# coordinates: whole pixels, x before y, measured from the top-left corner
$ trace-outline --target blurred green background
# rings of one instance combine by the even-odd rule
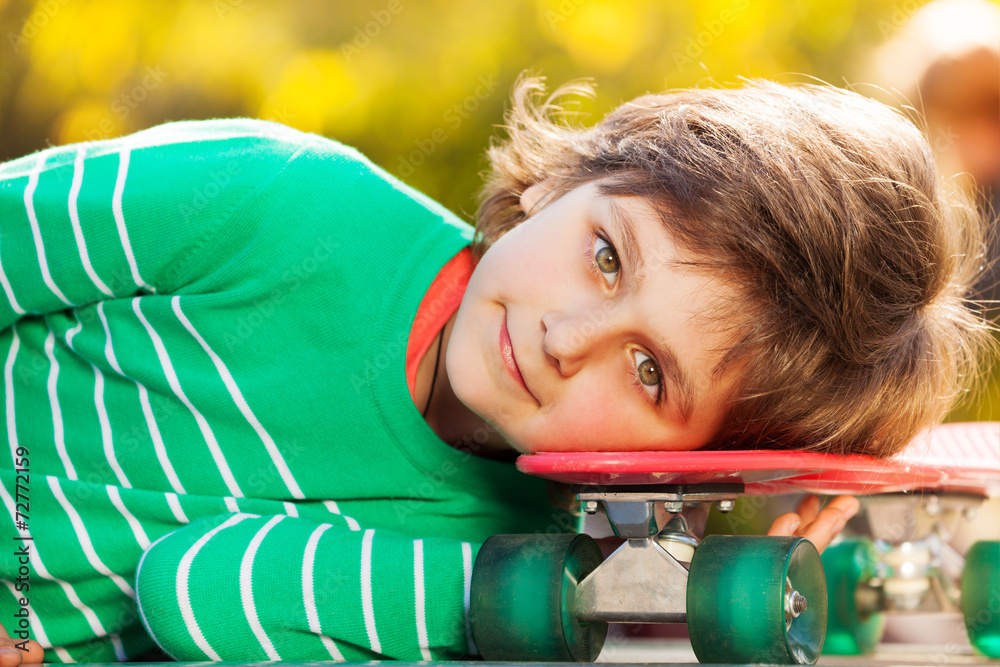
[[[118,136],[171,120],[242,116],[270,119],[355,145],[379,165],[471,220],[489,138],[497,135],[510,89],[518,74],[527,69],[546,76],[551,86],[585,76],[598,83],[597,98],[580,104],[583,122],[593,122],[617,104],[643,93],[712,82],[733,83],[740,77],[766,77],[788,82],[817,78],[836,85],[864,83],[872,53],[924,3],[917,0],[695,0],[680,1],[552,0],[388,0],[324,2],[320,0],[0,0],[0,160],[21,156],[45,146]],[[962,418],[1000,419],[1000,385],[994,381],[986,396],[964,409]]]

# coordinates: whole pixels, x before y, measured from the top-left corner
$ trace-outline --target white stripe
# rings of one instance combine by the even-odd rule
[[[16,299],[9,281],[3,268],[2,260],[0,260],[0,282],[10,305],[16,314],[21,315],[27,314],[26,312],[19,304]],[[2,247],[2,243],[0,243],[0,247]]]
[[[473,562],[472,564],[471,544],[467,542],[461,542],[463,564],[464,586],[464,603],[465,621],[468,650],[469,655],[478,655],[479,653],[473,638],[470,619],[471,593],[471,581]]]
[[[150,546],[150,541],[142,526],[138,521],[128,510],[122,501],[118,487],[111,485],[105,485],[109,496],[112,502],[128,523],[139,545],[143,551]]]
[[[371,575],[371,563],[374,529],[367,529],[364,533],[362,544],[361,559],[361,588],[364,620],[371,648],[376,653],[381,654],[381,646],[377,634],[374,614]]]
[[[134,297],[132,301],[133,309],[151,338],[159,360],[170,386],[174,393],[184,404],[195,418],[215,462],[231,495],[238,497],[244,497],[206,420],[187,398],[181,387],[162,340],[141,312],[140,305],[140,297]]]
[[[65,445],[64,426],[57,391],[57,380],[59,372],[59,366],[54,354],[54,347],[55,335],[50,327],[44,346],[44,350],[50,362],[50,371],[47,386],[53,422],[55,446],[65,469],[68,480],[78,480],[77,475],[71,462]]]
[[[196,621],[191,605],[188,587],[191,564],[196,555],[206,543],[220,531],[250,517],[249,515],[234,515],[221,524],[204,535],[185,553],[181,560],[177,571],[176,584],[179,608],[187,630],[195,643],[206,655],[211,661],[220,662],[221,658],[208,643]]]
[[[105,355],[109,363],[118,374],[124,377],[124,373],[118,363],[114,353],[108,322],[104,310],[104,301],[98,303],[97,310],[100,319],[105,333],[106,340],[105,351]]]
[[[271,518],[253,537],[241,561],[239,575],[241,598],[246,619],[265,652],[270,660],[277,660],[281,659],[261,624],[257,613],[253,595],[252,576],[254,559],[261,543],[266,535],[284,516],[278,515]]]
[[[7,435],[12,457],[12,466],[18,457],[16,453],[18,446],[15,419],[14,386],[12,371],[19,348],[19,337],[16,324],[11,326],[12,342],[6,359],[4,372],[5,390],[5,412],[7,427]]]
[[[429,649],[429,642],[427,632],[425,613],[425,595],[423,549],[423,539],[413,540],[414,554],[413,570],[415,589],[415,615],[417,636],[420,649],[423,660],[430,661],[432,658]]]
[[[236,405],[263,443],[280,475],[293,497],[299,499],[304,499],[304,495],[294,478],[287,464],[272,438],[262,426],[250,408],[230,372],[219,356],[215,353],[182,312],[179,301],[181,296],[174,296],[171,300],[172,307],[177,317],[210,357]]]
[[[51,476],[45,476],[48,484],[57,500],[66,513],[70,520],[82,549],[90,565],[101,574],[109,578],[127,595],[131,598],[135,599],[135,591],[121,576],[111,571],[101,560],[94,549],[88,533],[79,515],[69,502],[61,488],[57,477]]]
[[[66,332],[65,338],[68,347],[76,352],[72,342],[76,334],[80,332],[82,328],[82,321],[77,321],[76,326]]]
[[[68,207],[74,234],[81,259],[87,274],[98,289],[108,296],[114,298],[114,294],[96,274],[89,258],[78,215],[78,197],[83,181],[86,145],[80,144],[75,158],[73,180],[69,196]]]
[[[94,398],[100,424],[104,451],[107,461],[115,473],[120,485],[128,489],[132,488],[116,458],[109,418],[104,400],[104,376],[100,368],[92,364],[95,375],[95,385]]]
[[[138,382],[129,378],[137,387],[144,416],[157,458],[171,486],[175,492],[182,494],[186,493],[169,459],[148,398],[148,392],[145,386]],[[97,309],[106,336],[105,355],[109,363],[116,372],[123,377],[127,377],[122,370],[115,356],[109,325],[104,310],[104,302],[99,302]]]
[[[187,494],[168,457],[167,451],[153,413],[146,388],[142,383],[136,382],[139,392],[140,402],[157,458],[173,490],[180,494]]]
[[[240,512],[237,504],[236,499],[230,496],[226,496],[224,499],[225,504],[228,511],[235,514]]]
[[[167,123],[126,136],[89,144],[89,159],[117,153],[125,143],[134,151],[149,148],[161,149],[169,145],[192,144],[208,141],[214,142],[247,137],[257,137],[276,142],[291,143],[297,147],[304,142],[315,143],[323,139],[277,123],[247,119],[236,122],[244,126],[238,129],[230,129],[234,123],[230,118],[223,121],[178,121]],[[31,172],[25,165],[30,155],[0,164],[0,177],[7,179],[22,177]],[[61,165],[71,163],[66,157],[75,149],[76,144],[51,147],[42,151]],[[228,126],[225,131],[219,128],[223,125]]]
[[[288,516],[295,517],[299,516],[297,508],[294,503],[285,501],[283,504],[285,511]]]
[[[165,495],[168,505],[177,520],[182,523],[186,524],[190,522],[184,513],[178,497],[175,493],[168,492],[163,495]]]
[[[360,525],[356,520],[348,516],[342,515],[338,505],[334,500],[326,500],[322,502],[326,508],[332,513],[342,517],[348,525],[349,529],[352,531],[360,531]]]
[[[302,573],[304,606],[310,631],[319,637],[324,646],[336,662],[345,660],[332,639],[322,633],[318,610],[315,603],[314,582],[314,576],[315,556],[320,538],[325,531],[331,528],[331,524],[321,524],[310,535],[304,552]]]
[[[115,634],[109,635],[109,636],[118,662],[126,662],[129,658],[125,651],[119,635]]]
[[[155,294],[156,289],[147,284],[140,276],[125,224],[122,206],[123,193],[130,160],[130,146],[123,146],[119,154],[119,167],[113,197],[112,207],[120,239],[135,283],[137,287],[144,287]]]
[[[26,593],[30,588],[30,583],[22,581],[22,591],[18,592],[12,582],[3,578],[1,581],[7,588],[15,600],[14,604],[19,606],[19,598],[25,598],[26,606],[28,613],[28,621],[32,637],[40,644],[43,649],[53,648],[49,640],[36,613],[28,600]],[[15,553],[17,549],[19,545],[15,545]],[[31,543],[27,543],[29,548],[31,548]]]
[[[55,284],[50,274],[40,230],[33,203],[33,196],[39,180],[39,176],[47,156],[40,154],[35,167],[30,174],[28,184],[24,192],[24,202],[28,216],[33,236],[37,257],[44,282],[59,299],[68,306],[74,306]]]
[[[36,640],[43,649],[52,649],[63,663],[74,663],[76,662],[64,647],[60,646],[52,646],[34,609],[30,603],[25,606],[28,610],[28,618],[33,638]],[[25,591],[18,593],[13,583],[7,580],[0,580],[4,583],[11,593],[16,599],[24,596]]]
[[[60,586],[72,605],[83,614],[94,634],[104,638],[107,634],[93,610],[82,602],[70,584],[51,575],[43,563],[36,547],[30,551],[29,559],[34,572],[44,579],[52,581]],[[12,521],[16,520],[15,503],[2,484],[0,484],[0,496],[8,510]],[[31,537],[29,529],[21,530],[21,537]]]

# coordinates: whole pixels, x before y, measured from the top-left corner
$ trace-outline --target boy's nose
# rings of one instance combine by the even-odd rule
[[[549,361],[554,364],[562,375],[569,376],[577,372],[589,354],[606,341],[613,328],[609,313],[594,309],[583,309],[572,314],[560,313],[551,311],[542,316],[543,333],[543,349]]]

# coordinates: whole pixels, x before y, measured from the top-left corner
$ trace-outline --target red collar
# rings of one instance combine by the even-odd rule
[[[420,362],[451,316],[457,311],[465,292],[473,270],[472,254],[468,245],[444,265],[435,278],[420,304],[409,336],[406,355],[406,377],[411,397],[414,398],[417,370]]]

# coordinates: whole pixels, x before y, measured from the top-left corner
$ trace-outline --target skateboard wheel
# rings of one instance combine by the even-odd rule
[[[814,545],[803,537],[714,536],[705,537],[696,549],[689,573],[686,602],[688,629],[695,654],[701,663],[771,663],[814,664],[820,655],[826,626],[826,587],[821,558]],[[790,602],[794,596],[793,590],[805,597],[805,607]]]
[[[859,587],[863,587],[875,576],[878,556],[871,541],[866,539],[846,539],[837,544],[829,547],[821,554],[827,584],[828,612],[826,635],[823,652],[827,654],[854,655],[871,653],[882,637],[885,625],[884,615],[873,610],[864,608],[865,598],[859,599]]]
[[[606,638],[607,622],[580,622],[576,616],[576,592],[578,584],[604,560],[594,539],[582,534],[558,534],[553,535],[500,535],[489,538],[480,549],[472,573],[470,600],[470,620],[473,637],[482,657],[487,660],[518,661],[558,661],[591,662],[597,659]]]
[[[961,581],[961,605],[968,636],[973,646],[985,655],[996,658],[1000,657],[1000,541],[977,541],[967,553]]]

